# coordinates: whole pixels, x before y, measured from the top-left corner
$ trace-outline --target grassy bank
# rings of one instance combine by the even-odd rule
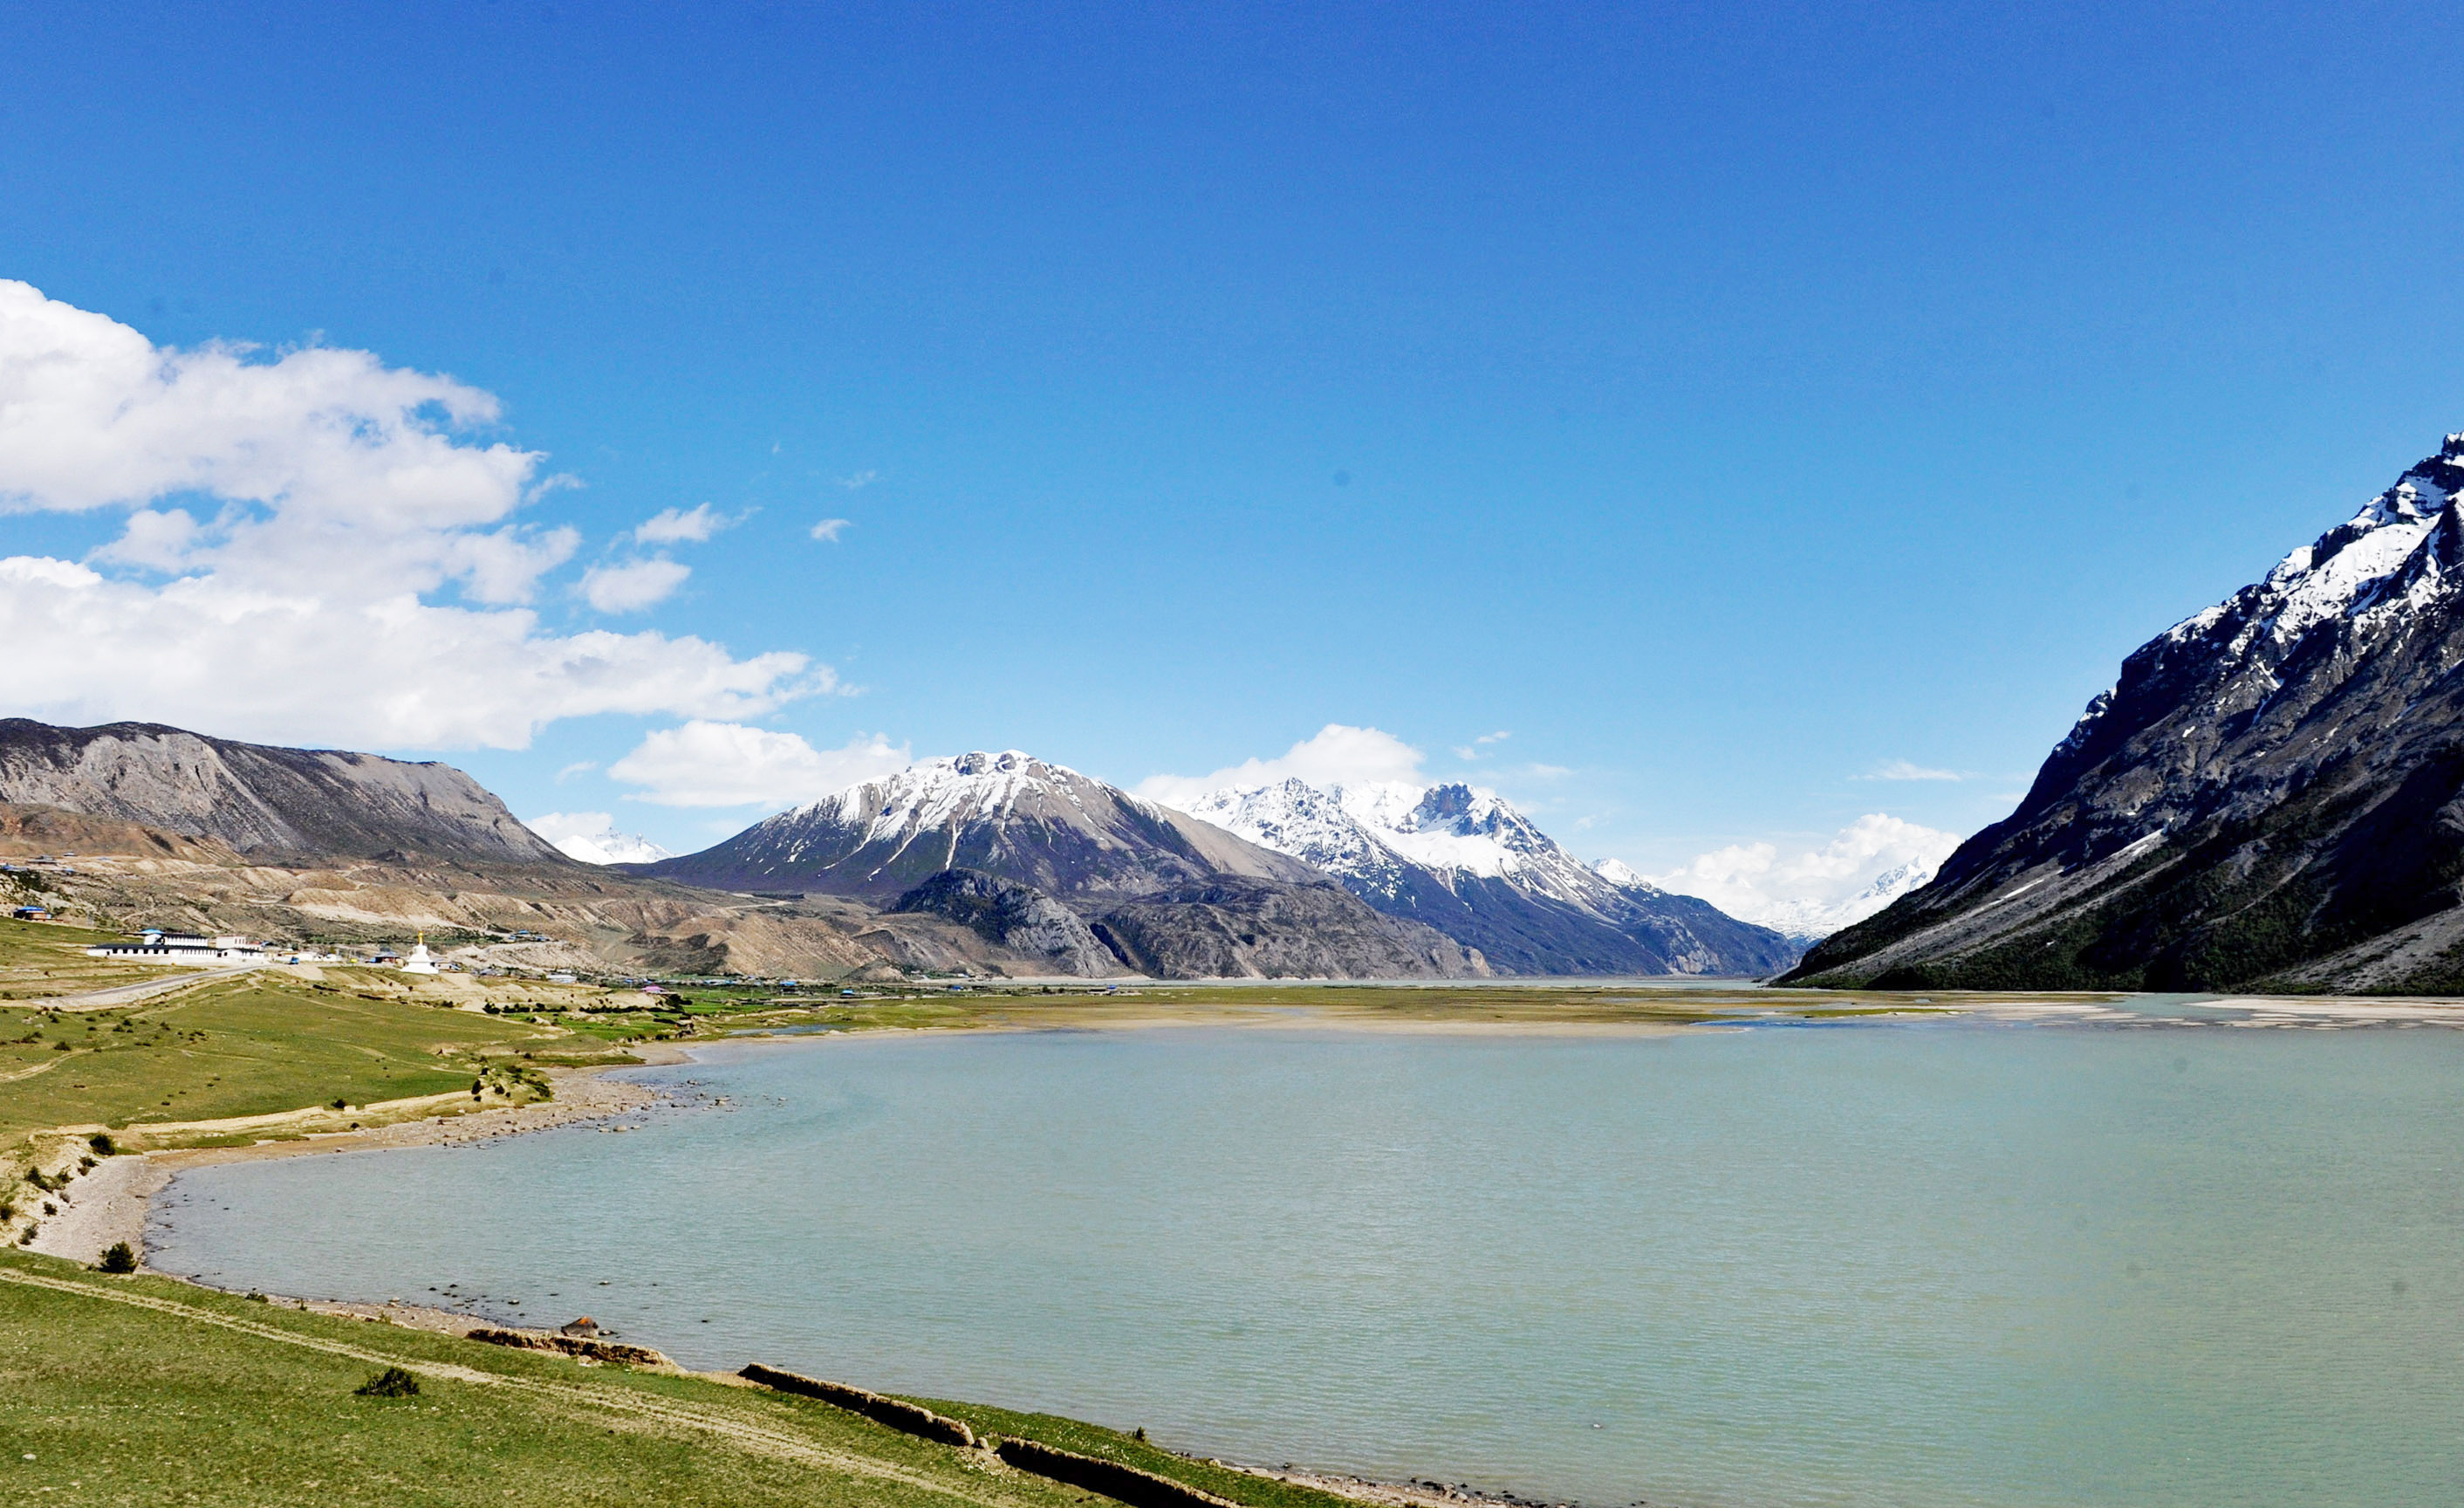
[[[465,1090],[489,1061],[558,1046],[535,1026],[495,1017],[362,994],[266,973],[251,973],[126,1008],[75,1013],[0,1007],[0,1148],[18,1146],[32,1130],[64,1124],[98,1123],[141,1134],[148,1124],[254,1116],[334,1102],[355,1105]]]
[[[147,1277],[105,1277],[50,1259],[0,1252],[0,1491],[16,1499],[111,1504],[319,1502],[408,1505],[641,1503],[682,1505],[1057,1505],[1088,1502],[1087,1493],[1006,1470],[978,1453],[924,1443],[827,1406],[706,1378],[608,1366],[479,1344],[441,1334],[313,1315]],[[1342,1498],[1213,1470],[1072,1421],[977,1409],[995,1429],[1093,1453],[1142,1451],[1135,1464],[1179,1475],[1258,1508],[1337,1508]],[[355,1391],[386,1366],[403,1366],[418,1379],[416,1397],[363,1397]]]
[[[139,964],[87,957],[84,949],[104,943],[128,941],[121,935],[61,924],[0,919],[0,1001],[44,998],[143,981],[179,971],[174,966]]]

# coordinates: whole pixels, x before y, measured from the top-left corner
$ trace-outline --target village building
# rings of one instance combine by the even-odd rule
[[[132,942],[101,944],[85,950],[86,956],[135,961],[207,964],[241,964],[262,962],[265,956],[261,944],[238,936],[208,937],[148,929]]]

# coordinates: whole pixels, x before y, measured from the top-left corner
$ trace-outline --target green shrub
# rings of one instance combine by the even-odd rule
[[[97,1267],[98,1271],[107,1274],[123,1275],[136,1273],[138,1266],[137,1255],[127,1241],[120,1241],[105,1250]]]
[[[390,1398],[418,1396],[420,1390],[417,1377],[398,1366],[388,1366],[353,1391],[359,1396]]]
[[[112,1138],[106,1133],[98,1133],[89,1138],[89,1144],[97,1155],[106,1157],[118,1155],[118,1149]]]

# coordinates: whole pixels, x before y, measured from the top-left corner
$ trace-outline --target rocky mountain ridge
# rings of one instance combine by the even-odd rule
[[[1354,895],[1387,915],[1420,922],[1479,950],[1493,969],[1525,975],[1767,975],[1793,963],[1796,950],[1775,932],[1738,921],[1701,899],[1669,894],[1628,871],[1622,878],[1582,864],[1502,797],[1456,782],[1421,787],[1398,783],[1317,786],[1289,778],[1266,785],[1218,790],[1189,803],[1190,813],[1331,874]]]
[[[126,722],[87,728],[61,728],[22,719],[0,720],[0,803],[56,809],[224,843],[238,854],[259,857],[455,860],[564,866],[566,857],[513,816],[500,800],[458,769],[442,764],[406,762],[346,751],[292,749],[216,739],[163,725]]]
[[[2135,652],[2048,758],[2014,813],[1961,845],[1931,883],[1816,947],[1791,978],[1818,983],[1997,987],[2274,988],[2445,992],[2464,987],[2464,435],[2447,435],[2444,446],[2313,543],[2293,550],[2263,579],[2174,626]]]
[[[889,902],[945,870],[969,869],[1023,883],[1055,897],[1141,895],[1230,875],[1307,884],[1322,877],[1307,866],[1069,769],[1011,750],[930,759],[761,821],[709,850],[642,867],[645,873],[717,889],[753,892],[803,890]]]
[[[1480,954],[1424,926],[1378,915],[1309,865],[1067,768],[1012,750],[931,759],[763,821],[708,851],[638,868],[640,874],[754,895],[832,895],[956,916],[997,936],[1033,938],[1058,971],[1199,970],[1237,977],[1475,977],[1489,972]],[[1056,906],[1077,917],[1111,958],[1101,968],[1050,910]]]

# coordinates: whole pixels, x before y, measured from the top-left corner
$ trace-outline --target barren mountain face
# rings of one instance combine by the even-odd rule
[[[462,772],[443,764],[414,764],[357,753],[286,749],[220,740],[155,724],[122,723],[73,730],[16,719],[0,721],[0,803],[50,807],[220,841],[240,854],[272,857],[412,857],[568,865],[562,854],[517,821],[497,798]]]

